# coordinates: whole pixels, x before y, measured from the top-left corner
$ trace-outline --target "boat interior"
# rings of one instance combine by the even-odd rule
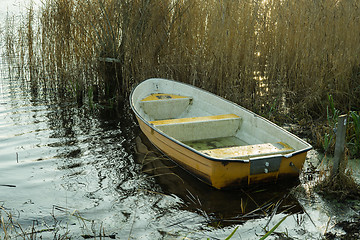
[[[230,112],[223,114],[211,114],[208,112],[202,112],[199,106],[194,107],[193,98],[185,96],[171,94],[155,93],[143,98],[140,102],[140,106],[145,116],[146,120],[160,131],[173,138],[204,154],[206,154],[212,157],[222,159],[248,159],[263,156],[278,154],[287,154],[296,150],[286,143],[280,141],[276,142],[266,142],[257,139],[245,138],[242,136],[251,135],[243,128],[243,118],[235,113]]]

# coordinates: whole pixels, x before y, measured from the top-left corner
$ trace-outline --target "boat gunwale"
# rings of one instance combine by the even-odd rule
[[[311,145],[299,137],[274,123],[267,119],[233,102],[215,94],[208,91],[192,85],[185,83],[173,80],[160,78],[149,78],[137,84],[133,88],[131,92],[129,97],[130,101],[130,105],[133,111],[139,119],[153,130],[167,138],[177,144],[205,158],[211,161],[220,162],[224,163],[225,162],[237,162],[248,163],[252,160],[262,159],[267,158],[275,155],[269,155],[251,158],[249,159],[231,159],[217,158],[204,154],[197,150],[183,143],[158,129],[154,125],[150,123],[143,117],[140,114],[137,110],[134,105],[133,96],[134,92],[137,88],[139,86],[146,81],[155,80],[167,81],[172,82],[176,84],[182,84],[195,89],[199,91],[203,91],[239,108],[249,113],[254,115],[256,117],[260,118],[264,121],[271,124],[272,126],[285,133],[293,137],[307,146],[305,148],[292,152],[288,154],[281,155],[282,157],[289,158],[302,153],[307,152],[313,148]]]

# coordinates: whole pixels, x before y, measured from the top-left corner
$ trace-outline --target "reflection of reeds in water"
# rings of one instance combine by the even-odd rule
[[[79,98],[91,99],[91,92],[95,85],[99,87],[101,95],[108,99],[126,97],[133,83],[155,76],[180,80],[202,87],[259,112],[268,112],[276,101],[280,111],[283,105],[297,113],[308,113],[316,116],[325,109],[327,92],[333,94],[338,106],[344,108],[358,108],[360,91],[359,58],[360,54],[359,39],[360,10],[359,2],[354,0],[346,1],[289,1],[234,1],[172,0],[150,1],[136,0],[132,1],[98,0],[79,1],[75,0],[47,0],[40,7],[40,11],[36,12],[30,6],[25,17],[26,27],[19,26],[19,34],[12,35],[8,31],[6,36],[13,38],[7,43],[15,44],[15,52],[19,53],[19,61],[30,69],[30,76],[38,78],[39,85],[58,89],[62,93],[71,93]]]

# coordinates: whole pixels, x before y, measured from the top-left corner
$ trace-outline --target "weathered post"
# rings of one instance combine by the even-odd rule
[[[345,147],[346,126],[347,122],[347,115],[342,115],[338,117],[338,126],[336,132],[336,139],[334,157],[334,163],[331,175],[334,176],[339,172],[339,167],[341,162],[344,161],[345,157],[344,155]]]

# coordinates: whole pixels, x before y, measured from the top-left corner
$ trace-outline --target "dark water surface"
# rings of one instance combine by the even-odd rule
[[[35,92],[31,90],[28,80],[9,74],[9,67],[1,57],[0,68],[0,216],[3,220],[0,226],[0,238],[12,236],[20,239],[66,237],[73,239],[185,239],[225,239],[237,226],[239,227],[232,239],[259,239],[279,221],[288,216],[276,231],[269,239],[288,236],[298,239],[318,239],[327,231],[339,231],[333,227],[337,220],[351,216],[358,211],[354,208],[343,208],[327,202],[309,190],[311,186],[303,181],[297,194],[291,195],[289,186],[280,185],[232,191],[217,191],[203,184],[160,155],[140,132],[129,111],[126,106],[115,111],[101,106],[91,109],[63,98],[51,90]],[[321,160],[316,151],[311,151],[306,163],[317,163]],[[18,1],[0,0],[1,3],[17,7]],[[2,8],[0,19],[5,16]],[[9,227],[4,233],[4,226]]]

